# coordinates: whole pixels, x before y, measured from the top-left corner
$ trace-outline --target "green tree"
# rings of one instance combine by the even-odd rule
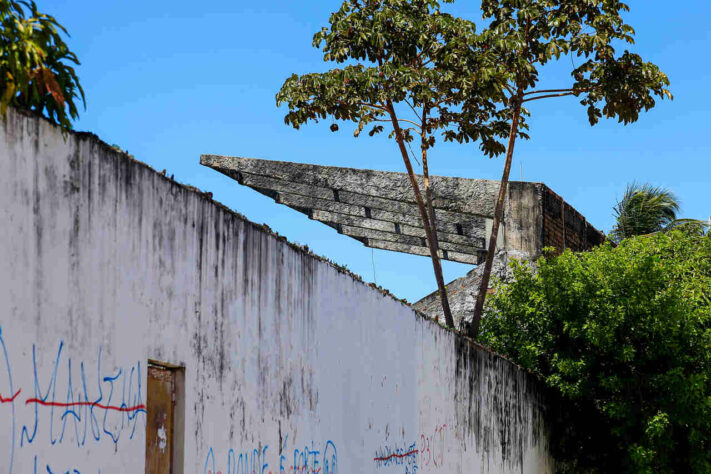
[[[79,117],[75,100],[80,99],[85,104],[84,94],[72,64],[79,65],[79,60],[64,42],[61,33],[67,34],[66,30],[51,16],[39,12],[34,1],[0,0],[0,111],[4,117],[7,107],[11,105],[43,114],[66,130],[71,128],[71,120]]]
[[[557,393],[563,408],[555,431],[559,436],[556,450],[568,471],[633,472],[711,472],[711,235],[704,235],[694,228],[683,228],[626,239],[615,249],[609,242],[589,252],[575,253],[568,251],[557,257],[538,259],[536,272],[523,263],[515,265],[513,283],[497,286],[482,324],[482,341],[532,372]]]
[[[481,54],[483,46],[472,22],[443,13],[437,0],[345,0],[338,11],[331,15],[328,28],[324,28],[314,36],[313,44],[322,50],[324,61],[348,64],[328,71],[288,77],[276,98],[278,106],[285,102],[289,109],[284,122],[296,128],[308,122],[330,118],[354,123],[356,137],[367,127],[371,136],[383,132],[387,126],[404,162],[421,216],[447,325],[454,326],[440,264],[435,214],[431,196],[428,153],[438,136],[445,140],[459,142],[479,141],[482,151],[491,156],[505,150],[499,140],[508,134],[507,118],[496,104],[505,99],[500,88],[505,79],[492,62],[494,56]],[[423,195],[410,159],[412,142],[417,146],[423,170]],[[331,128],[338,131],[338,124],[334,122]]]
[[[629,10],[620,0],[481,0],[484,19],[491,22],[481,36],[490,51],[497,59],[492,69],[480,73],[503,75],[508,79],[502,86],[507,94],[502,104],[510,120],[510,130],[504,167],[486,261],[476,303],[473,321],[468,329],[469,336],[477,337],[490,277],[515,144],[522,118],[528,114],[524,104],[538,100],[574,96],[586,107],[590,125],[596,124],[601,117],[614,118],[625,124],[635,122],[642,111],[650,110],[655,104],[655,96],[672,98],[667,88],[669,81],[656,65],[643,61],[640,56],[626,50],[618,55],[612,44],[633,43],[634,30],[622,20],[621,12]],[[539,86],[539,69],[551,61],[567,55],[582,62],[571,66],[571,80],[567,85]]]
[[[615,242],[634,236],[647,234],[662,231],[681,226],[685,226],[689,229],[695,227],[697,231],[703,233],[708,224],[696,219],[680,219],[676,217],[680,207],[678,199],[671,191],[660,187],[653,186],[647,183],[640,185],[633,183],[627,186],[623,197],[616,205],[614,209],[616,223],[610,235]]]

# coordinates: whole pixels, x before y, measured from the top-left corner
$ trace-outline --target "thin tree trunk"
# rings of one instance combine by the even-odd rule
[[[427,156],[427,149],[423,146],[422,151],[423,179],[425,193],[426,203],[430,221],[430,226],[432,230],[434,243],[437,250],[439,250],[438,238],[436,226],[436,217],[434,208],[430,183],[429,176]]]
[[[441,265],[441,261],[439,257],[439,245],[437,231],[435,209],[434,211],[433,202],[428,173],[426,170],[426,154],[423,154],[423,178],[425,189],[426,203],[430,220],[431,235],[434,252],[430,251],[434,256],[435,273],[437,280],[440,297],[446,324],[450,327],[455,328],[455,325],[449,304],[446,286],[444,283]]]
[[[513,113],[510,131],[508,139],[506,159],[495,209],[493,222],[486,259],[475,307],[473,320],[468,329],[468,335],[475,339],[478,337],[481,318],[487,293],[496,250],[497,241],[500,224],[503,214],[503,210],[512,161],[513,153],[518,130],[523,95],[520,89],[514,99],[514,104]]]
[[[426,134],[424,130],[426,124],[427,110],[423,109],[423,131],[421,134],[421,154],[423,170],[423,180],[426,202],[435,254],[437,257],[436,265],[439,266],[441,273],[441,261],[439,257],[439,244],[437,231],[436,216],[430,183],[427,152],[428,148],[426,144]],[[451,317],[451,309],[448,302],[448,296],[446,292],[446,286],[439,287],[441,299],[443,293],[446,302],[442,304],[445,315],[445,321],[449,327],[454,327],[453,315]],[[451,321],[446,318],[449,312]]]
[[[433,234],[434,244],[437,250],[439,250],[438,238],[436,224],[436,217],[434,209],[429,177],[428,161],[427,152],[428,148],[426,142],[426,134],[425,129],[428,110],[426,107],[423,107],[422,120],[421,147],[421,151],[423,171],[423,180],[427,207],[430,220],[430,224]]]
[[[444,315],[447,326],[454,327],[454,323],[449,304],[443,277],[440,259],[437,250],[436,229],[432,228],[433,219],[431,219],[421,195],[420,189],[405,146],[404,139],[392,102],[387,101],[387,109],[394,127],[395,137],[405,164],[415,196],[416,200],[421,216],[432,261]]]

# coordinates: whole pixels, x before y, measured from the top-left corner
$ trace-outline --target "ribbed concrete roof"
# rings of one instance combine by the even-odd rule
[[[427,256],[429,253],[420,216],[408,176],[404,173],[363,170],[236,157],[202,155],[201,164],[210,167],[267,196],[333,228],[342,233],[358,240],[369,247]],[[484,254],[499,181],[434,176],[431,180],[441,255],[442,259],[477,265]]]

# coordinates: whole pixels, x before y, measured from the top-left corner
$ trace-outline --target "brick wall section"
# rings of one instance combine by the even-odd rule
[[[549,188],[544,185],[543,194],[543,247],[554,247],[560,252],[567,248],[577,251],[587,250],[601,244],[605,239],[604,234],[590,225],[582,215]]]

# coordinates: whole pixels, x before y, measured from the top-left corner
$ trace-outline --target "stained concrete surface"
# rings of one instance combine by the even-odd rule
[[[230,211],[197,191],[172,181],[87,134],[62,134],[58,128],[41,119],[10,110],[0,129],[0,357],[0,471],[11,473],[40,472],[145,472],[146,366],[148,359],[185,367],[185,472],[203,473],[262,472],[421,472],[550,472],[554,463],[548,451],[545,396],[533,377],[504,359],[445,330],[403,304]]]

